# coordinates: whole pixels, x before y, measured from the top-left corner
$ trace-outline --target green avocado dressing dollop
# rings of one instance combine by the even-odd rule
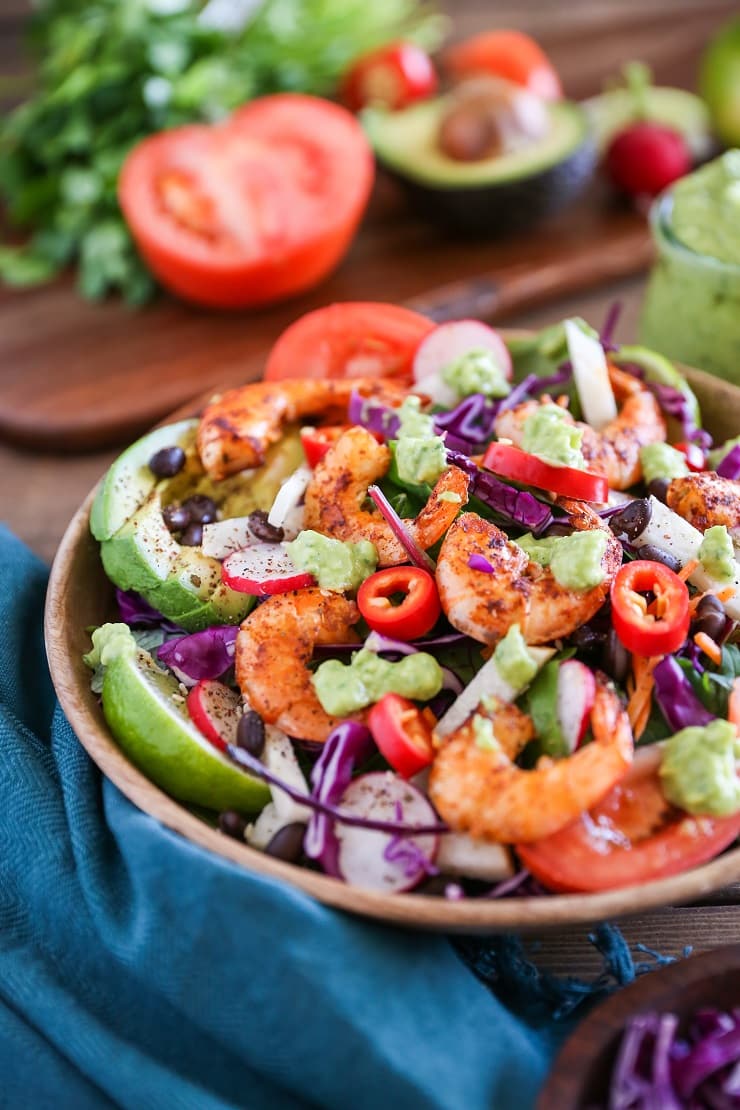
[[[728,581],[733,579],[737,568],[734,553],[734,546],[725,525],[718,525],[708,528],[698,550],[698,557],[707,573],[712,577],[721,581]]]
[[[521,446],[523,451],[534,455],[551,465],[585,469],[585,463],[581,450],[583,430],[570,422],[567,412],[556,404],[544,404],[527,417],[523,425]]]
[[[443,381],[452,388],[460,399],[476,393],[495,398],[501,398],[508,395],[511,388],[500,366],[490,351],[482,349],[472,349],[455,360],[442,370],[441,376]]]
[[[515,690],[524,689],[530,682],[538,670],[537,665],[527,649],[527,645],[521,633],[519,624],[514,624],[509,629],[506,634],[499,642],[494,651],[494,659],[498,670],[502,678]]]
[[[740,739],[733,725],[723,719],[718,719],[703,727],[695,726],[685,728],[668,739],[665,743],[660,771],[663,790],[669,801],[690,813],[698,815],[726,816],[734,814],[740,807],[740,780],[738,776],[738,762],[740,758]]]
[[[345,542],[325,536],[312,530],[305,530],[300,533],[296,539],[287,545],[291,558],[298,568],[312,574],[321,588],[337,591],[356,590],[376,569],[378,558],[377,548],[370,541],[362,540],[357,543]]]
[[[443,682],[442,670],[434,657],[422,651],[409,655],[394,663],[384,659],[376,653],[363,648],[354,654],[349,665],[337,660],[327,660],[320,665],[313,676],[313,684],[320,702],[325,711],[333,716],[342,717],[375,703],[386,693],[395,693],[414,700],[427,700],[439,693]]]
[[[421,412],[419,397],[408,396],[398,410],[400,424],[395,447],[395,458],[398,475],[401,481],[413,485],[434,484],[447,466],[446,448],[442,437],[435,435],[433,417]]]
[[[545,567],[549,567],[558,583],[565,588],[577,590],[587,590],[601,584],[605,578],[602,562],[606,549],[607,537],[604,531],[595,529],[560,537],[548,537],[537,540],[529,532],[515,541],[526,553],[530,559]]]
[[[676,238],[696,252],[713,257],[727,263],[740,264],[740,150],[729,150],[713,161],[681,179],[673,188],[673,203],[671,215],[671,225]]]
[[[686,476],[689,472],[685,456],[678,450],[665,443],[658,442],[645,445],[640,450],[639,454],[645,483],[648,484],[654,480],[661,479],[670,480],[681,477]]]

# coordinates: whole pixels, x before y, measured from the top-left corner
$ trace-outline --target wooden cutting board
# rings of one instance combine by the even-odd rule
[[[191,397],[215,385],[234,384],[259,377],[267,350],[284,327],[307,310],[337,300],[381,300],[405,303],[440,320],[470,315],[493,321],[556,297],[637,273],[650,263],[651,247],[644,218],[610,200],[599,183],[566,214],[513,239],[486,243],[444,239],[433,226],[415,221],[393,183],[381,177],[364,227],[337,273],[309,295],[265,311],[225,313],[197,309],[164,297],[144,310],[131,310],[116,300],[92,305],[77,296],[72,278],[35,291],[0,294],[0,437],[37,450],[87,450],[124,442]]]

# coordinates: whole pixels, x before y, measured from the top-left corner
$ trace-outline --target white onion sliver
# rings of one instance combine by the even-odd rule
[[[283,528],[286,534],[286,538],[294,538],[301,529],[303,518],[303,511],[297,512],[300,506],[313,472],[307,465],[301,465],[282,484],[274,500],[268,515],[268,523],[274,526]]]

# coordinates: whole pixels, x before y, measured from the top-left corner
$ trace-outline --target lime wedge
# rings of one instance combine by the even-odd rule
[[[212,746],[189,719],[183,695],[175,678],[160,670],[150,655],[143,651],[122,651],[107,662],[103,682],[102,698],[105,718],[118,743],[135,765],[160,787],[177,799],[216,810],[232,809],[245,813],[257,813],[270,799],[269,789],[265,783],[246,774]]]

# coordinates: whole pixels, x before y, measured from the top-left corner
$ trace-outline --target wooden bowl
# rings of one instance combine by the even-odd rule
[[[113,590],[103,571],[97,544],[89,533],[89,515],[94,489],[74,516],[65,534],[52,567],[46,606],[45,633],[51,675],[62,706],[81,743],[106,776],[141,809],[194,842],[253,871],[263,873],[292,884],[328,905],[397,924],[449,932],[486,933],[515,930],[534,931],[619,917],[667,905],[695,900],[740,879],[740,848],[733,849],[700,868],[649,884],[602,893],[487,900],[466,899],[456,902],[439,897],[409,894],[387,895],[355,888],[325,875],[277,860],[218,832],[154,785],[131,763],[112,738],[95,695],[90,691],[90,673],[81,658],[90,647],[86,628],[103,623],[111,613]],[[699,398],[707,425],[720,440],[740,432],[740,389],[698,371],[685,371]],[[197,411],[197,402],[188,411]]]
[[[679,1019],[679,1033],[684,1034],[686,1024],[698,1009],[706,1007],[729,1010],[736,1006],[740,997],[740,943],[677,962],[645,975],[598,1006],[576,1029],[562,1048],[537,1102],[537,1110],[586,1110],[607,1106],[609,1083],[626,1023],[632,1018],[649,1012],[674,1013]]]

